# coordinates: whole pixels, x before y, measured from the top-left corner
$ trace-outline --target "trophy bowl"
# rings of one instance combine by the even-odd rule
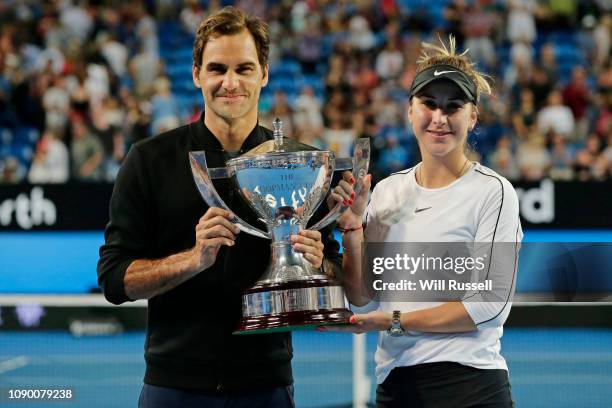
[[[237,216],[234,221],[242,231],[271,240],[271,260],[265,271],[256,284],[242,293],[242,317],[236,328],[235,334],[250,334],[305,329],[324,325],[347,324],[352,313],[348,308],[343,289],[338,281],[312,265],[301,254],[293,250],[290,236],[306,228],[309,221],[328,193],[337,161],[333,152],[323,151],[282,137],[281,122],[277,119],[274,123],[274,140],[267,141],[239,157],[227,161],[225,168],[207,169],[204,152],[190,152],[190,161],[195,181],[201,194],[209,205],[229,209],[214,189],[210,178],[229,177],[235,190],[265,224],[267,231],[262,231],[246,223]],[[347,159],[339,159],[342,169],[353,168],[353,175],[362,177],[366,173],[369,160],[369,142],[361,140],[356,146],[356,157],[349,163]],[[308,229],[318,230],[333,222],[346,208],[339,204],[321,220]],[[358,166],[360,171],[355,173]]]

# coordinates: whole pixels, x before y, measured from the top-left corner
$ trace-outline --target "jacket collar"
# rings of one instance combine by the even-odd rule
[[[207,127],[204,123],[204,112],[202,112],[201,117],[190,125],[191,136],[195,146],[201,150],[222,152],[224,150],[221,144],[217,138]],[[261,127],[258,122],[243,143],[240,150],[240,154],[244,153],[264,142],[271,139],[271,133],[269,130]]]

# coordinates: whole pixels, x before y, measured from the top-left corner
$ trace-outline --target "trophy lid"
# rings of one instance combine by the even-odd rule
[[[285,153],[305,151],[319,151],[319,149],[309,145],[297,142],[297,141],[284,137],[282,129],[282,121],[278,118],[276,118],[273,123],[274,131],[274,140],[269,140],[259,145],[240,156],[240,158],[247,158],[268,153]]]
[[[319,149],[309,145],[300,143],[288,138],[282,138],[282,144],[277,147],[274,140],[270,140],[263,143],[252,149],[240,156],[242,158],[257,156],[267,153],[283,153],[305,151],[319,151]]]

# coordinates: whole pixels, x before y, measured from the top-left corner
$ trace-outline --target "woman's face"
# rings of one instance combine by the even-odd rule
[[[413,98],[408,108],[408,117],[420,146],[422,155],[428,154],[437,157],[443,157],[459,149],[462,153],[467,138],[468,130],[472,129],[476,123],[477,117],[476,109],[457,85],[448,80],[440,80],[430,83],[425,87]]]

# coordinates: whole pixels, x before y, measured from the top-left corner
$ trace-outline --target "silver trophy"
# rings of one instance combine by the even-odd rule
[[[212,183],[212,179],[230,177],[235,189],[266,226],[266,232],[254,227],[237,216],[233,221],[244,232],[263,238],[271,239],[271,262],[255,285],[244,292],[242,299],[242,318],[234,333],[243,334],[300,329],[333,324],[346,324],[352,313],[347,307],[343,289],[337,280],[311,265],[301,254],[294,251],[289,237],[306,228],[307,223],[326,196],[335,170],[352,170],[353,177],[358,180],[367,174],[370,154],[370,144],[367,138],[355,140],[353,158],[336,158],[333,152],[320,150],[283,137],[282,122],[277,118],[274,122],[274,139],[265,142],[239,157],[227,161],[226,167],[208,169],[204,151],[189,152],[190,164],[196,184],[203,198],[210,207],[219,207],[233,212],[220,197]],[[319,230],[336,220],[346,208],[340,203],[323,218],[307,229]],[[355,189],[357,194],[362,185],[358,182]]]

